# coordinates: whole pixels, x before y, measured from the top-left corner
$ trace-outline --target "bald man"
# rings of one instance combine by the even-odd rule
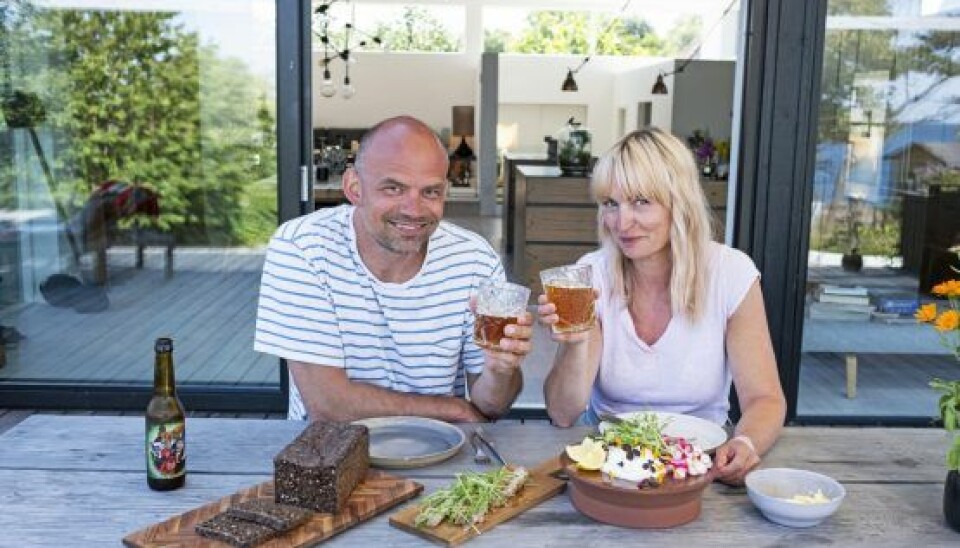
[[[531,350],[532,317],[529,313],[508,328],[500,350],[483,350],[474,343],[470,298],[482,280],[505,278],[499,256],[481,236],[441,220],[447,188],[448,153],[430,128],[412,117],[396,117],[377,124],[362,139],[355,166],[343,174],[343,190],[350,204],[322,210],[287,222],[278,229],[269,245],[262,278],[254,349],[287,359],[291,375],[288,418],[346,421],[375,416],[415,415],[455,422],[476,422],[499,417],[507,411],[522,387],[521,360]]]

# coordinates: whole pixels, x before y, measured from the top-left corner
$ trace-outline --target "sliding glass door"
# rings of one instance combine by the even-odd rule
[[[104,404],[97,390],[119,405],[152,383],[152,341],[159,336],[173,336],[179,386],[187,392],[229,392],[273,394],[256,405],[282,406],[277,359],[252,352],[255,305],[265,246],[279,219],[299,212],[299,169],[278,162],[278,137],[299,140],[299,120],[286,130],[278,119],[278,50],[296,57],[298,48],[278,45],[278,5],[272,0],[35,0],[8,0],[0,10],[0,335],[0,405],[21,405],[17,390],[29,387],[39,407],[72,401],[83,406]],[[293,103],[301,105],[296,85],[285,92]],[[46,391],[66,387],[58,403]]]
[[[813,179],[804,327],[797,413],[802,420],[828,422],[914,420],[924,424],[937,414],[937,394],[928,387],[932,378],[956,378],[959,364],[932,325],[918,324],[914,315],[921,306],[936,305],[942,312],[948,304],[933,288],[956,275],[960,260],[952,249],[960,243],[960,111],[958,107],[960,22],[954,3],[901,0],[883,2],[830,0],[827,5],[816,152],[816,171]]]

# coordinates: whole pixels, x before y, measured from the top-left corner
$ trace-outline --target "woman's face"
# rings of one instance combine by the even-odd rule
[[[601,202],[600,208],[604,225],[626,258],[633,260],[646,260],[668,252],[671,222],[671,215],[669,210],[659,203],[642,197],[627,198],[616,188],[611,195]]]

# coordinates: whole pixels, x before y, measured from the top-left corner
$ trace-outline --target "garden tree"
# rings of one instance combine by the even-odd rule
[[[631,17],[614,19],[607,17],[603,17],[598,22],[599,35],[597,37],[596,53],[603,55],[661,56],[664,50],[664,41],[658,37],[651,26],[645,20]]]
[[[671,29],[664,40],[663,51],[664,55],[681,56],[689,53],[687,50],[697,43],[703,28],[703,21],[700,15],[689,14],[678,18],[674,23]]]
[[[849,105],[855,75],[885,62],[886,69],[892,67],[891,42],[893,32],[844,30],[826,32],[824,49],[821,88],[820,121],[818,128],[820,141],[847,141],[849,134]],[[832,0],[827,4],[828,16],[838,15],[879,16],[890,15],[886,0]]]
[[[19,82],[14,81],[13,60],[14,53],[22,50],[21,44],[25,41],[23,28],[33,15],[36,10],[32,3],[26,0],[6,0],[0,3],[0,103],[4,114],[0,118],[0,208],[11,210],[17,209],[17,191],[14,185],[17,179],[14,164],[14,133],[9,126],[7,118],[18,107],[14,91],[19,87]]]
[[[502,29],[494,29],[496,30],[484,29],[484,51],[492,53],[502,53],[506,51],[508,43],[511,37],[510,33]]]
[[[220,58],[213,46],[199,46],[196,33],[186,32],[171,13],[58,10],[43,10],[33,19],[26,43],[17,56],[17,73],[23,75],[18,85],[37,92],[46,109],[46,120],[42,128],[53,142],[50,153],[55,175],[53,195],[70,210],[78,210],[98,184],[111,179],[141,184],[160,194],[160,217],[136,217],[132,222],[174,232],[182,243],[242,243],[244,196],[257,173],[253,168],[256,156],[273,160],[273,140],[254,140],[273,113],[259,113],[263,91],[250,83],[258,81],[240,61]]]
[[[642,19],[632,17],[622,18],[582,11],[565,11],[544,10],[531,12],[527,17],[526,25],[516,40],[507,42],[506,51],[521,53],[562,54],[590,54],[613,55],[657,56],[664,54],[664,40],[658,37],[650,25]]]
[[[387,23],[379,23],[372,34],[382,39],[384,48],[391,51],[452,52],[461,50],[461,44],[439,20],[428,12],[425,7],[415,6],[405,6],[400,16],[394,21]]]
[[[586,54],[591,53],[590,35],[590,13],[583,11],[561,11],[544,10],[531,12],[526,19],[526,25],[517,39],[509,44],[508,51],[519,53],[559,54]]]

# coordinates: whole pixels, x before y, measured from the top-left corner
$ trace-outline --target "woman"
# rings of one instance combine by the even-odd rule
[[[785,401],[779,380],[759,284],[759,272],[745,253],[711,241],[710,215],[691,153],[680,140],[656,128],[637,131],[623,138],[599,159],[593,173],[592,192],[599,205],[600,250],[585,255],[579,262],[592,264],[598,323],[590,332],[552,335],[560,346],[544,387],[548,413],[556,425],[567,427],[582,417],[594,423],[599,414],[646,410],[668,411],[693,415],[721,424],[726,423],[731,380],[736,388],[743,415],[732,438],[717,450],[715,464],[719,480],[739,484],[778,438],[785,414]],[[558,319],[554,305],[541,294],[538,311],[542,323],[551,327]]]

